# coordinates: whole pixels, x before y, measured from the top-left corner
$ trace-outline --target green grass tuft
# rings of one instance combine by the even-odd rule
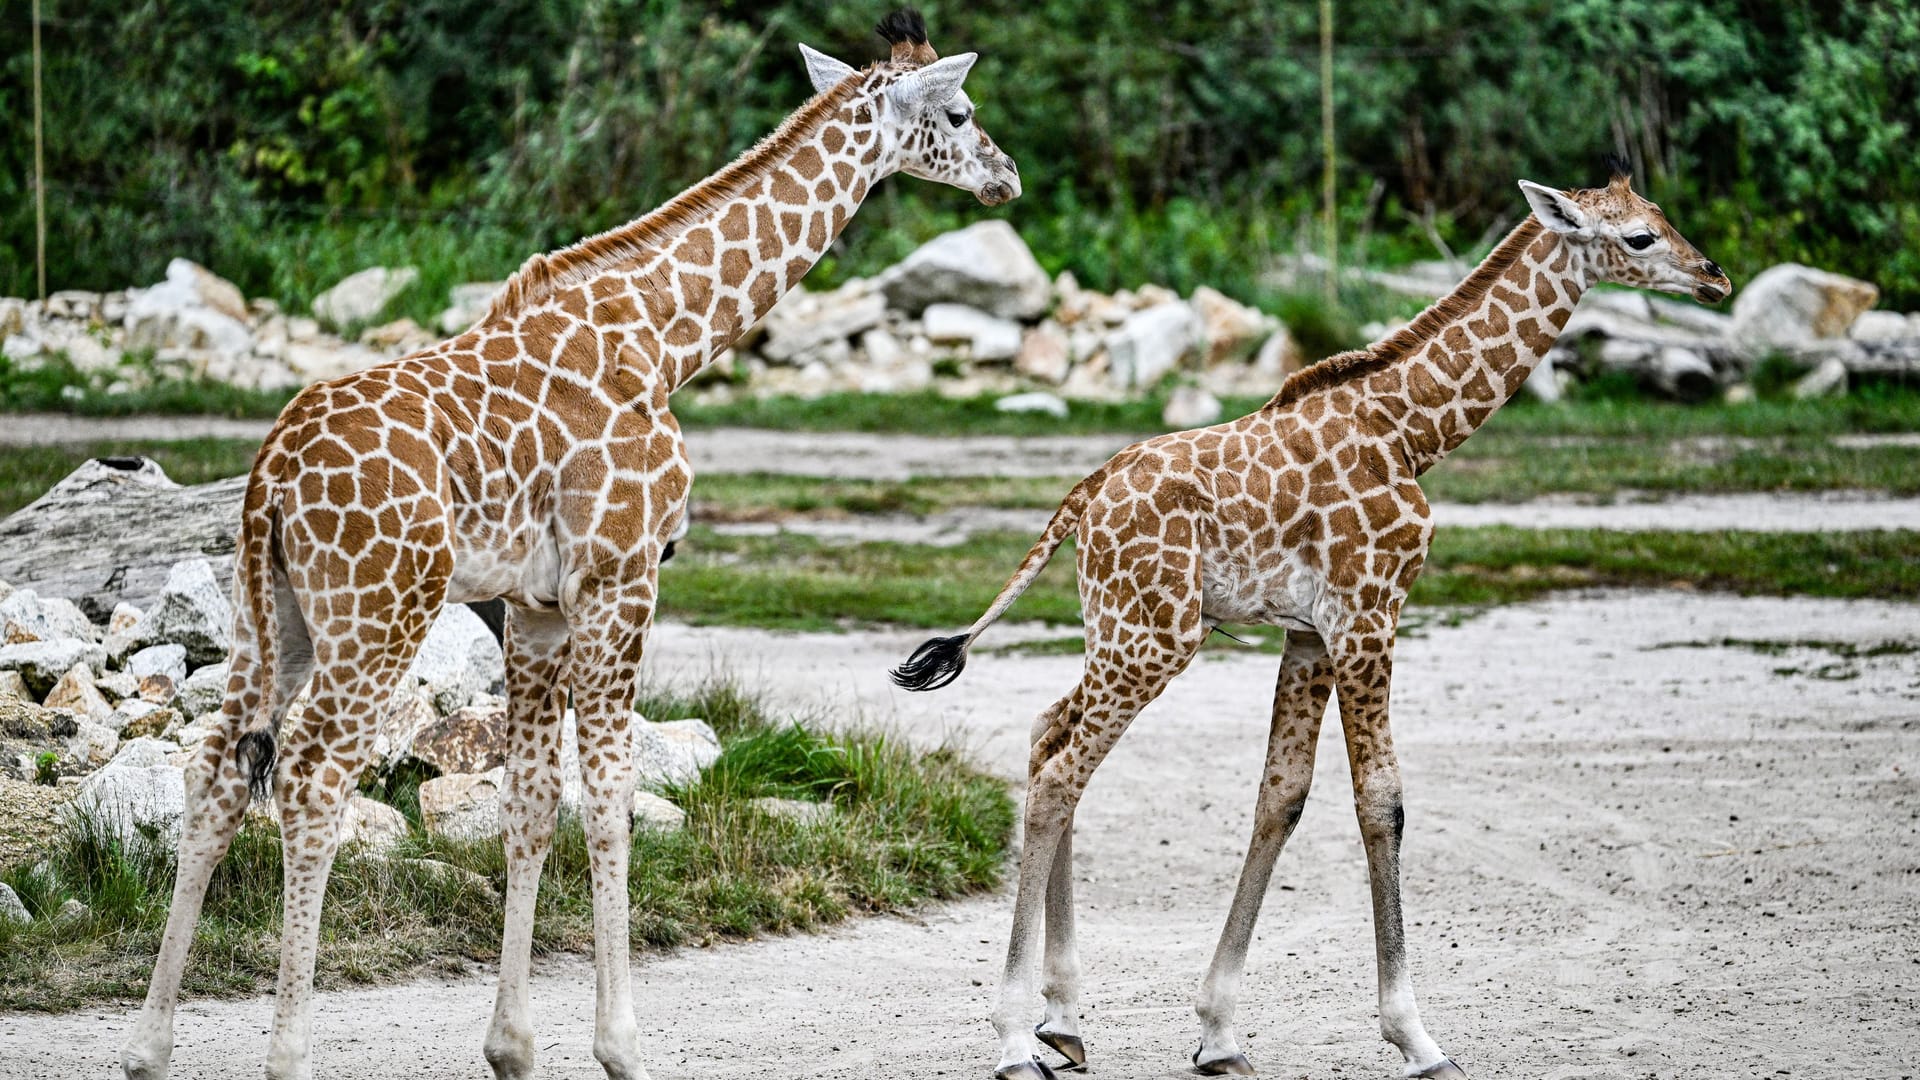
[[[757,695],[722,677],[682,695],[650,688],[639,704],[658,718],[703,715],[724,735],[723,757],[697,782],[668,793],[688,814],[684,830],[635,829],[630,888],[634,945],[656,947],[818,927],[855,913],[886,911],[993,887],[999,882],[1015,811],[1006,787],[949,747],[924,752],[875,730],[824,731],[806,719],[776,719]],[[0,871],[36,919],[31,924],[0,923],[0,1010],[69,1010],[100,999],[137,997],[146,981],[166,915],[176,863],[169,847],[145,838],[126,846],[83,820],[67,827],[41,861]],[[405,807],[416,828],[390,859],[350,847],[335,862],[323,919],[318,981],[323,986],[384,981],[497,956],[506,862],[500,841],[463,841],[422,834],[417,825],[417,776],[371,789]],[[213,879],[184,985],[189,994],[243,994],[270,988],[279,960],[281,848],[275,827],[249,818]],[[534,938],[536,951],[584,950],[592,943],[588,846],[578,821],[564,814],[541,880]],[[767,794],[832,803],[834,812],[804,825],[757,809],[750,801]],[[63,920],[52,917],[69,898],[87,904],[87,916]]]

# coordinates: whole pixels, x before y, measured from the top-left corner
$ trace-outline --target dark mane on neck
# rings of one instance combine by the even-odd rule
[[[1529,215],[1450,293],[1436,301],[1402,329],[1365,348],[1338,354],[1290,375],[1268,406],[1284,406],[1316,391],[1330,387],[1403,360],[1442,332],[1448,325],[1476,309],[1495,283],[1545,230],[1534,216]]]
[[[553,252],[531,256],[505,283],[490,305],[484,321],[500,320],[609,268],[661,248],[684,231],[742,194],[807,141],[856,94],[869,72],[850,75],[794,112],[781,125],[728,165],[634,221]]]

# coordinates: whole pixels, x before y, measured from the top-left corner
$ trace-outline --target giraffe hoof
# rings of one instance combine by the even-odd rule
[[[1225,1057],[1203,1062],[1199,1058],[1199,1051],[1195,1050],[1194,1059],[1195,1068],[1200,1074],[1210,1076],[1229,1075],[1256,1076],[1256,1070],[1250,1061],[1244,1054],[1236,1053]]]
[[[1035,1032],[1040,1041],[1066,1058],[1068,1063],[1059,1069],[1063,1072],[1082,1071],[1086,1069],[1087,1059],[1083,1040],[1079,1036],[1049,1032],[1040,1027],[1036,1027]]]
[[[995,1080],[1056,1080],[1054,1071],[1037,1059],[999,1068],[994,1074]]]
[[[1468,1080],[1467,1074],[1449,1058],[1443,1057],[1440,1061],[1422,1070],[1409,1074],[1412,1080]]]

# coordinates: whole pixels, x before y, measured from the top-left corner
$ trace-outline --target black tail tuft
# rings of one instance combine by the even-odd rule
[[[266,800],[271,794],[273,768],[276,756],[275,740],[271,732],[261,729],[247,732],[240,737],[235,748],[236,756],[248,778],[249,788],[256,799]]]
[[[958,678],[965,666],[968,636],[963,634],[949,637],[934,638],[920,645],[903,664],[891,672],[891,677],[896,684],[910,691],[930,691],[944,687]]]

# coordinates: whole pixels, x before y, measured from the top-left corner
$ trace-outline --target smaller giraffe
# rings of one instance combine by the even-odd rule
[[[1202,1035],[1192,1061],[1204,1074],[1252,1074],[1231,1029],[1246,952],[1276,857],[1304,808],[1325,706],[1338,697],[1371,882],[1382,1034],[1401,1052],[1407,1077],[1465,1078],[1424,1029],[1415,1003],[1401,918],[1399,851],[1404,822],[1399,774],[1388,727],[1388,699],[1397,616],[1429,550],[1434,522],[1416,479],[1459,445],[1519,388],[1547,352],[1586,288],[1605,280],[1720,302],[1732,291],[1726,275],[1670,227],[1659,208],[1631,191],[1623,167],[1599,190],[1558,191],[1521,181],[1533,211],[1458,288],[1393,336],[1296,373],[1264,408],[1239,420],[1151,439],[1125,449],[1075,486],[1012,578],[967,634],[925,642],[893,675],[908,690],[935,690],[959,676],[971,643],[1017,599],[1068,536],[1075,537],[1086,648],[1083,678],[1033,723],[1014,923],[994,1025],[1001,1041],[1000,1080],[1040,1080],[1053,1076],[1038,1049],[1043,1042],[1080,1069],[1087,1060],[1077,1018],[1080,971],[1074,939],[1071,846],[1074,812],[1090,776],[1133,719],[1190,662],[1207,634],[1224,622],[1274,625],[1287,630],[1253,835],[1225,928],[1196,1003]],[[1043,1021],[1028,1028],[1044,918]]]

